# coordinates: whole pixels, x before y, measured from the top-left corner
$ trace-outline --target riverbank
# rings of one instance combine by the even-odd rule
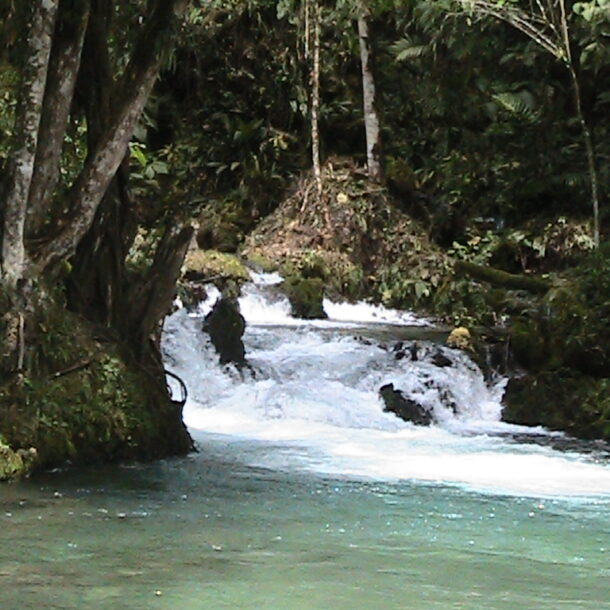
[[[0,389],[0,480],[22,476],[32,471],[67,464],[77,465],[127,460],[145,460],[186,453],[192,449],[192,443],[182,420],[182,401],[172,401],[165,388],[165,379],[156,377],[134,359],[127,349],[105,329],[90,323],[48,300],[43,307],[36,308],[29,322],[27,373],[5,373]]]

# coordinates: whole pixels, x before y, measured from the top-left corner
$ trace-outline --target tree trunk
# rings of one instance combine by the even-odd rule
[[[572,80],[575,99],[576,112],[581,127],[586,154],[589,177],[593,217],[593,236],[595,247],[599,246],[600,239],[599,200],[599,194],[598,181],[593,143],[591,133],[583,114],[580,91],[580,85],[574,69],[571,64],[569,68]]]
[[[70,197],[71,216],[59,232],[35,251],[35,270],[40,273],[73,253],[78,243],[92,225],[98,207],[126,153],[128,145],[159,72],[164,36],[170,29],[174,13],[183,12],[188,4],[188,0],[176,0],[169,2],[159,0],[155,5],[135,48],[132,58],[118,87],[120,102],[97,146],[71,190]]]
[[[59,10],[50,62],[43,107],[39,141],[33,178],[28,200],[26,235],[30,237],[38,235],[43,227],[51,199],[59,178],[59,165],[64,137],[68,123],[81,58],[81,54],[90,8],[89,1],[80,1],[75,9],[71,4],[61,3]]]
[[[381,163],[380,159],[381,143],[379,120],[375,105],[376,92],[371,57],[371,51],[369,37],[368,17],[363,13],[358,18],[358,28],[362,75],[363,101],[364,117],[366,140],[367,162],[368,175],[371,180],[379,182],[382,177]]]
[[[24,275],[26,264],[24,234],[27,204],[34,168],[48,67],[52,44],[53,31],[58,4],[58,0],[37,0],[31,4],[32,18],[27,38],[25,62],[21,96],[16,124],[18,143],[13,156],[13,166],[6,199],[3,208],[2,261],[2,279],[8,286],[15,286]]]
[[[312,22],[311,26],[313,33],[313,64],[311,74],[311,123],[312,157],[313,169],[316,185],[318,198],[320,198],[322,191],[321,166],[320,159],[319,120],[320,94],[320,11],[319,0],[313,0],[312,13]]]
[[[137,230],[137,223],[127,188],[128,176],[128,156],[127,154],[97,209],[92,225],[78,245],[67,284],[69,308],[90,320],[116,330],[119,336],[124,336],[122,327],[126,314],[124,299],[125,283],[125,259]],[[86,111],[88,146],[91,158],[99,146],[110,120],[111,96],[113,88],[112,71],[108,45],[111,4],[108,0],[93,0],[92,12],[86,38],[81,73],[78,86],[78,96]]]
[[[536,294],[544,294],[551,288],[551,284],[547,281],[522,275],[513,274],[497,269],[464,261],[456,261],[454,267],[456,273],[468,276],[480,281],[483,281],[508,290],[522,290]]]

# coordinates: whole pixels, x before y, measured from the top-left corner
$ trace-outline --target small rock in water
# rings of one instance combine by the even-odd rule
[[[437,351],[433,356],[431,361],[436,367],[444,368],[452,366],[452,361],[446,356],[439,351]]]
[[[160,590],[156,590],[155,592],[155,596],[160,596],[162,595],[162,591]]]
[[[433,419],[431,414],[425,407],[413,400],[405,396],[400,390],[396,390],[393,384],[389,383],[381,387],[379,391],[382,398],[385,404],[384,411],[393,413],[405,421],[413,423],[417,425],[423,425],[427,426],[431,424]]]

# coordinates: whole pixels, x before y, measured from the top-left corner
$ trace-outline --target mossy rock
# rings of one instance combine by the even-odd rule
[[[213,281],[219,278],[226,280],[234,280],[240,282],[248,281],[250,277],[246,267],[239,257],[229,254],[212,250],[192,250],[187,254],[184,264],[184,275],[187,279],[194,280],[206,280]]]
[[[146,459],[186,453],[192,449],[192,442],[182,421],[180,404],[168,400],[163,378],[158,382],[116,344],[109,341],[101,343],[93,338],[100,331],[57,304],[48,303],[43,307],[34,305],[36,312],[26,325],[30,332],[25,359],[29,366],[24,377],[4,373],[0,387],[0,434],[13,453],[3,450],[3,470],[12,472],[20,470],[19,457],[25,470],[29,469],[30,448],[35,448],[38,457],[36,467],[52,467],[68,462],[83,464],[121,460]]]
[[[285,281],[282,286],[290,302],[293,316],[304,319],[324,319],[328,317],[323,307],[324,289],[324,284],[322,280],[318,278],[304,278],[300,276],[293,276]]]
[[[0,481],[4,481],[18,478],[27,474],[31,471],[35,464],[37,459],[37,452],[33,447],[26,450],[22,449],[15,451],[0,438]]]
[[[602,379],[580,374],[571,369],[552,370],[511,379],[508,384],[504,398],[503,421],[524,425],[541,425],[553,430],[565,431],[579,438],[610,440],[610,379]]]
[[[279,270],[282,275],[287,278],[298,276],[308,279],[318,279],[323,282],[326,294],[332,298],[354,300],[359,298],[363,295],[364,281],[363,283],[364,273],[362,267],[352,262],[346,254],[316,249],[305,249],[291,252],[280,265]]]
[[[277,272],[280,266],[279,263],[262,255],[255,252],[251,252],[245,257],[250,267],[265,273]]]

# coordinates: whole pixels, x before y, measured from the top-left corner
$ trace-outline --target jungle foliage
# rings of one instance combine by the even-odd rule
[[[312,95],[311,6],[320,12],[319,144],[322,161],[346,158],[358,167],[367,164],[358,20],[365,18],[381,133],[384,199],[419,223],[417,238],[455,259],[494,266],[509,273],[558,273],[575,266],[596,246],[591,210],[591,159],[596,169],[602,242],[609,228],[610,151],[610,1],[539,0],[536,7],[564,8],[569,35],[559,56],[492,12],[477,10],[483,4],[508,10],[528,10],[527,1],[360,0],[128,0],[55,0],[46,3],[0,0],[0,135],[2,276],[0,323],[3,339],[0,384],[19,393],[45,379],[55,356],[51,346],[40,352],[38,319],[59,307],[68,321],[75,314],[93,339],[102,335],[111,357],[156,379],[157,389],[168,399],[158,348],[159,322],[169,306],[191,234],[189,221],[199,218],[199,244],[233,254],[250,232],[294,194],[298,178],[311,169]],[[440,282],[408,275],[396,261],[385,261],[374,281],[367,278],[366,264],[345,258],[345,291],[359,297],[368,280],[376,297],[396,305],[441,301],[444,314],[454,305],[462,317],[483,309],[485,319],[496,319],[491,302],[466,279],[457,279],[445,297],[432,298]],[[24,112],[24,92],[36,79],[26,35],[34,13],[42,6],[55,6],[44,101],[29,104],[40,113],[40,131]],[[15,185],[28,179],[18,155],[33,160],[33,186],[23,204],[15,205]],[[104,376],[103,354],[92,368]],[[589,133],[589,148],[583,144],[583,121]],[[592,296],[584,304],[599,305]]]

